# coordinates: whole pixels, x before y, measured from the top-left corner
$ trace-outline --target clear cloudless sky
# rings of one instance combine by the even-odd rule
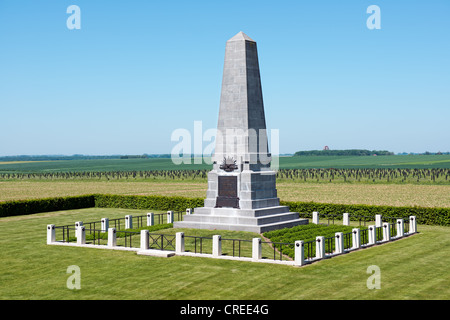
[[[85,154],[95,155],[116,154],[170,153],[177,142],[171,141],[171,132],[182,127],[193,133],[194,121],[202,121],[202,131],[216,127],[219,107],[225,42],[241,30],[257,42],[267,127],[279,130],[279,153],[292,153],[299,150],[321,149],[326,145],[333,149],[364,149],[400,152],[450,151],[450,1],[446,0],[340,0],[294,1],[238,0],[216,1],[94,0],[0,0],[0,155]],[[66,22],[70,15],[66,11],[70,5],[78,5],[81,11],[81,29],[68,30]],[[371,4],[381,8],[381,29],[368,30],[366,22],[371,15],[365,11]]]

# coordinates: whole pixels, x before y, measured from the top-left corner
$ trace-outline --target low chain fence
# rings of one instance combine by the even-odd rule
[[[75,234],[76,227],[71,225],[71,226],[66,225],[68,226],[54,226],[55,232],[56,241],[62,242],[66,242],[67,243],[72,241],[76,241],[76,232]]]
[[[268,251],[272,251],[269,256],[268,254],[267,258],[275,261],[279,260],[280,261],[292,261],[292,258],[288,255],[294,251],[295,243],[272,242],[271,242],[265,241],[266,242],[261,242],[273,250],[265,250]]]
[[[175,236],[173,235],[148,233],[148,244],[147,248],[149,249],[162,250],[167,250],[174,251],[175,249]]]
[[[107,232],[108,228],[113,228],[117,231],[131,229],[138,229],[150,226],[169,223],[173,223],[175,221],[182,221],[185,212],[181,211],[169,211],[166,213],[158,213],[160,214],[149,213],[145,215],[134,216],[130,215],[120,218],[115,218],[111,219],[107,218],[103,218],[99,221],[83,222],[79,221],[74,224],[70,225],[55,226],[56,229],[59,229],[64,242],[70,237],[74,240],[76,228],[80,225],[85,226],[85,230],[90,234],[95,231]]]
[[[190,236],[185,235],[185,251],[188,252],[192,252],[196,254],[198,253],[201,254],[212,254],[212,237]]]
[[[360,219],[361,223],[372,221],[376,223],[360,228],[353,228],[351,232],[336,232],[334,236],[318,237],[314,240],[289,242],[280,242],[264,241],[260,238],[242,239],[223,238],[219,235],[210,237],[187,235],[181,232],[175,234],[153,233],[146,229],[138,231],[123,229],[132,227],[132,219],[130,215],[122,219],[109,219],[109,228],[105,229],[106,220],[84,223],[79,221],[72,225],[57,226],[53,225],[47,225],[47,244],[66,244],[82,246],[100,247],[113,249],[124,248],[140,252],[148,250],[171,251],[178,255],[211,256],[215,258],[230,258],[251,261],[269,261],[285,263],[299,266],[325,258],[401,238],[417,232],[416,218],[412,216],[407,219],[390,218],[383,222],[376,216],[374,220]],[[175,215],[170,211],[166,214],[158,214],[162,220],[155,219],[156,215],[145,215],[133,220],[140,229],[150,222],[153,226],[156,220],[160,223],[173,222]],[[336,215],[320,217],[326,219],[328,223],[338,221]],[[314,223],[319,223],[317,215],[313,215]],[[182,211],[177,218],[182,219]]]
[[[250,240],[236,239],[227,239],[223,238],[221,239],[222,243],[222,254],[240,258],[241,257],[251,257],[252,251],[252,241]]]
[[[304,254],[304,258],[306,261],[310,261],[316,257],[316,240],[310,240],[312,241],[307,241],[302,243],[301,246],[302,244]]]

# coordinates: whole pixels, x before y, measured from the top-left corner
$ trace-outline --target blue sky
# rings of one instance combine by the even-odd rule
[[[280,153],[292,153],[299,150],[322,149],[326,144],[332,149],[379,149],[399,152],[450,151],[450,0],[412,1],[350,0],[338,1],[160,1],[0,0],[0,156],[26,154],[119,154],[170,153],[176,142],[171,141],[172,132],[181,127],[193,132],[194,121],[202,121],[204,130],[216,127],[218,114],[225,42],[241,30],[257,41],[267,127],[279,130]],[[68,6],[79,5],[81,12],[81,30],[69,30],[66,25]],[[381,10],[381,29],[369,30],[366,25],[368,5],[378,5]]]

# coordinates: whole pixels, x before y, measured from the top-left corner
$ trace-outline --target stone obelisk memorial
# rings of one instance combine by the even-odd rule
[[[280,206],[276,188],[276,172],[270,169],[271,156],[269,152],[256,42],[241,31],[226,42],[226,46],[219,114],[213,161],[213,168],[208,174],[208,185],[207,196],[204,202],[204,207],[194,209],[194,214],[184,216],[184,221],[174,222],[174,227],[182,228],[215,229],[258,232],[257,233],[309,223],[307,219],[299,219],[299,213],[289,212],[288,206]]]

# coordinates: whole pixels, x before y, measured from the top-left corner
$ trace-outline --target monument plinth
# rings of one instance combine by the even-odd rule
[[[208,174],[208,185],[207,196],[204,202],[204,207],[194,209],[194,214],[184,216],[184,221],[174,222],[174,227],[210,229],[219,229],[256,232],[260,233],[272,230],[308,223],[308,219],[299,219],[299,213],[289,212],[288,206],[280,206],[276,188],[276,172],[270,169],[271,156],[268,150],[268,144],[256,42],[240,31],[239,33],[226,42],[226,47],[215,150],[213,157],[213,168]]]

